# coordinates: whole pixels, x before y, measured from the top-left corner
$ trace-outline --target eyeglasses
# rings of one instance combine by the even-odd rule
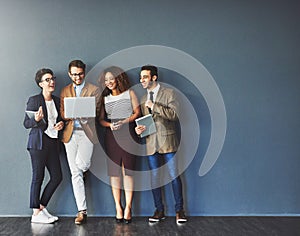
[[[84,75],[84,72],[79,72],[81,73],[71,73],[69,74],[73,77],[75,77],[79,76],[79,77]]]
[[[46,81],[48,83],[52,80],[54,83],[56,81],[56,77],[51,77],[53,78],[46,78],[43,80],[40,81],[42,82]]]

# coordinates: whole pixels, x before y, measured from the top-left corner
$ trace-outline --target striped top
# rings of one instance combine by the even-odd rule
[[[127,118],[131,116],[133,112],[130,96],[129,90],[126,91],[118,95],[114,96],[110,94],[110,95],[104,97],[105,110],[107,114],[107,118],[112,120],[115,119],[123,119]]]

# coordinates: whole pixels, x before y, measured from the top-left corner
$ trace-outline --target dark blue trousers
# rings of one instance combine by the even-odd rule
[[[60,163],[58,147],[58,140],[50,138],[45,134],[43,136],[43,149],[41,150],[30,149],[29,152],[30,152],[32,167],[32,178],[30,194],[30,208],[40,208],[40,205],[47,206],[50,199],[58,186],[62,180],[61,164]],[[45,174],[45,167],[48,170],[50,178],[43,191],[41,196],[41,189]]]

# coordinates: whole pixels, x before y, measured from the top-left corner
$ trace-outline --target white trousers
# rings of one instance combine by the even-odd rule
[[[78,210],[79,211],[88,209],[87,208],[85,190],[84,182],[83,177],[83,172],[87,171],[91,164],[91,159],[93,151],[93,144],[88,138],[83,131],[74,130],[71,138],[69,142],[65,144],[68,162],[72,177],[72,183],[74,195],[76,202]]]

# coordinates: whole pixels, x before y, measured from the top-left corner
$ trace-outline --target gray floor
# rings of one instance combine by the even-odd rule
[[[90,235],[124,235],[128,236],[135,235],[171,235],[209,235],[213,236],[218,235],[226,236],[228,235],[233,236],[237,235],[246,236],[251,235],[255,236],[266,235],[280,235],[287,236],[300,235],[300,217],[189,217],[188,222],[184,225],[178,226],[175,222],[175,217],[168,217],[162,222],[150,226],[146,217],[134,217],[132,223],[127,225],[115,223],[114,218],[108,217],[89,217],[87,224],[79,226],[74,224],[74,218],[70,217],[62,217],[54,224],[32,224],[29,217],[0,217],[0,235],[16,235],[20,236],[27,235],[64,235],[62,236],[75,235],[81,236]]]

